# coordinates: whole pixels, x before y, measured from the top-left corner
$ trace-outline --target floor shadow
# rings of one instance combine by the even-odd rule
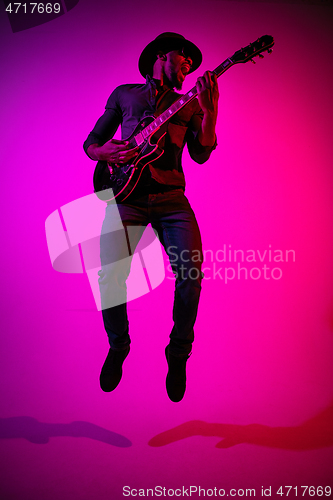
[[[229,448],[236,445],[245,443],[280,449],[298,451],[313,450],[333,446],[333,401],[330,406],[320,413],[298,426],[290,427],[271,427],[259,424],[242,425],[214,423],[207,423],[203,421],[190,421],[159,434],[152,438],[148,443],[151,447],[160,447],[193,436],[215,436],[223,439],[216,444],[216,448]]]
[[[103,428],[91,423],[82,421],[75,421],[68,424],[58,424],[44,423],[40,422],[34,418],[25,416],[20,417],[0,418],[0,439],[8,439],[23,438],[32,443],[39,444],[44,444],[48,443],[51,437],[63,437],[67,436],[72,437],[83,437],[102,442],[106,444],[124,448],[132,445],[131,441],[125,437],[121,435]]]

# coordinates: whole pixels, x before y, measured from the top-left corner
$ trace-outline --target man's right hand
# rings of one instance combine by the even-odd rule
[[[124,141],[113,139],[111,139],[102,146],[95,144],[90,145],[87,150],[89,157],[95,160],[107,161],[107,162],[116,164],[120,164],[129,162],[132,158],[138,155],[140,148],[138,146],[129,150],[129,141]]]

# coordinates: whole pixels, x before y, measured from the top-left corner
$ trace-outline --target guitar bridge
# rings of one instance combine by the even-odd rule
[[[135,167],[133,164],[128,166],[127,170],[124,171],[124,172],[126,175],[131,168],[132,168],[136,169],[134,168],[138,168],[139,167]]]

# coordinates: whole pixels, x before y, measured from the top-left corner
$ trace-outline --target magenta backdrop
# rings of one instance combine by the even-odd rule
[[[122,499],[124,486],[146,489],[161,485],[166,490],[193,486],[224,490],[254,488],[261,497],[261,487],[271,488],[274,499],[279,486],[302,486],[332,486],[333,431],[332,306],[332,69],[331,6],[282,3],[170,0],[161,10],[157,2],[81,0],[75,8],[51,22],[13,34],[3,8],[1,15],[1,43],[2,231],[1,260],[2,286],[1,339],[1,498],[31,500]],[[136,65],[142,48],[162,31],[178,31],[198,44],[204,55],[202,70],[211,69],[259,36],[270,33],[276,39],[273,54],[254,64],[237,65],[221,77],[218,128],[218,147],[207,164],[198,166],[184,153],[187,193],[201,226],[204,248],[215,256],[212,263],[208,257],[192,358],[188,361],[188,389],[181,404],[170,403],[165,390],[166,364],[163,351],[170,331],[173,288],[170,272],[159,288],[129,304],[132,344],[121,384],[113,394],[104,394],[99,387],[98,375],[109,345],[85,275],[59,274],[51,267],[44,231],[45,219],[57,208],[92,192],[93,163],[83,153],[82,143],[98,118],[112,89],[123,82],[143,82]],[[218,262],[222,249],[256,250],[256,262],[241,262],[248,272],[224,282],[225,267],[237,269],[236,262]],[[192,87],[200,70],[186,80],[185,91]],[[258,271],[265,263],[270,269],[266,278]],[[277,261],[269,262],[269,249]]]

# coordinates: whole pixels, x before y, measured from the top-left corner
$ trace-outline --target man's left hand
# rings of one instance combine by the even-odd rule
[[[203,76],[198,78],[196,83],[196,87],[198,92],[198,101],[204,113],[217,115],[217,111],[218,105],[219,94],[216,74],[206,71]]]

